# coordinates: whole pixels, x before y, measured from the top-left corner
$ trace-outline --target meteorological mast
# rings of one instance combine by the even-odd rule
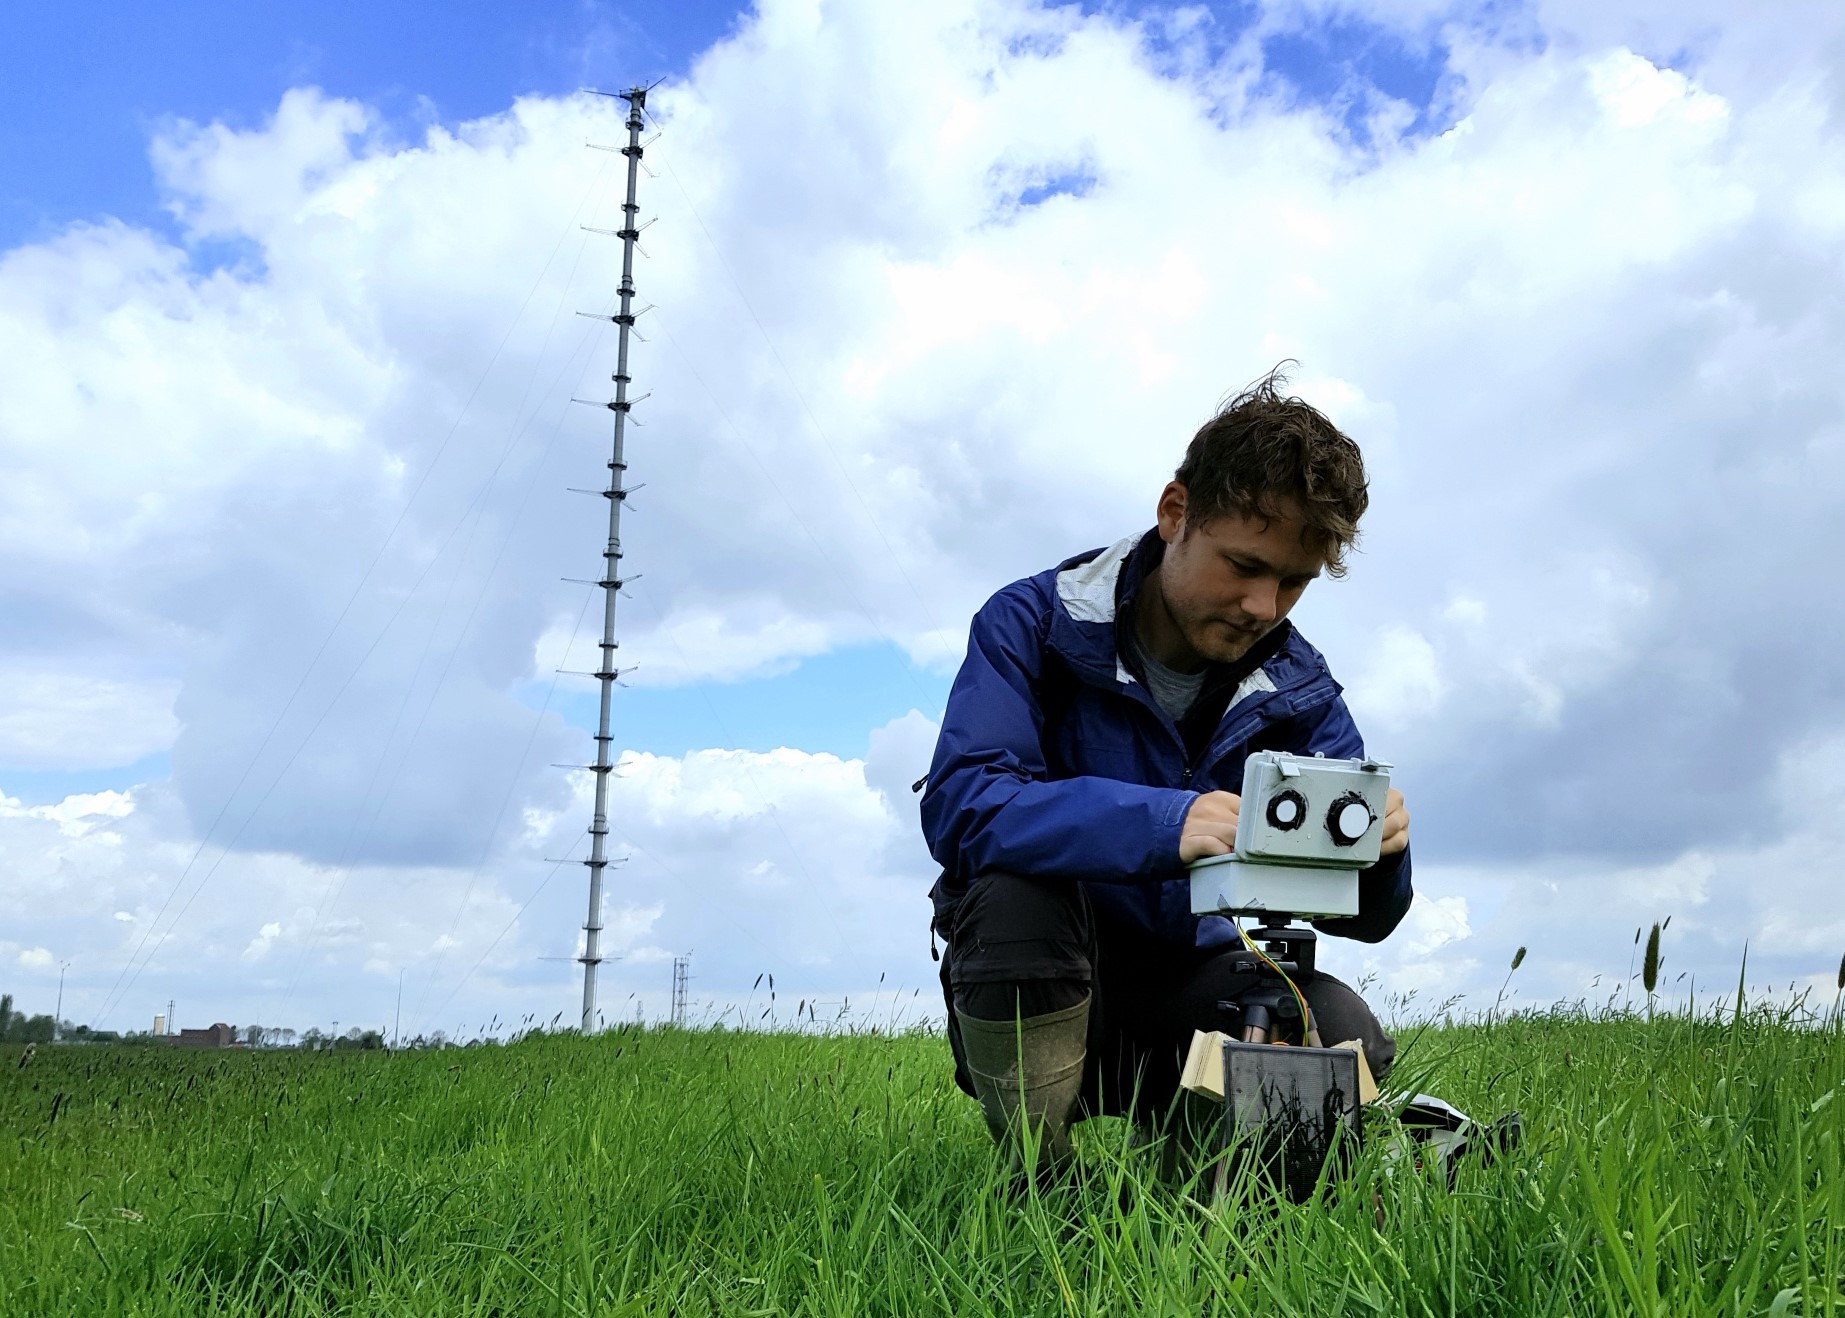
[[[628,159],[622,227],[613,234],[623,243],[617,313],[608,317],[618,328],[617,366],[613,376],[614,398],[605,404],[614,416],[608,483],[602,493],[608,502],[608,531],[601,577],[594,583],[604,591],[603,627],[596,676],[600,684],[598,729],[595,735],[595,762],[588,767],[594,774],[594,808],[588,831],[590,837],[588,910],[583,928],[585,937],[582,954],[577,958],[583,967],[582,1032],[589,1035],[595,1030],[597,970],[603,959],[601,952],[603,874],[610,862],[606,853],[609,781],[613,766],[610,721],[612,692],[617,678],[615,629],[617,598],[622,585],[620,531],[621,509],[630,490],[625,481],[624,433],[631,408],[629,362],[631,331],[635,320],[633,270],[638,235],[636,194],[643,147],[640,141],[647,88],[636,87],[617,93],[601,93],[628,102],[627,144],[617,149]]]

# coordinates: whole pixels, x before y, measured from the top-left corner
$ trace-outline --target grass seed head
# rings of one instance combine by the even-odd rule
[[[1521,945],[1516,951],[1510,963],[1510,969],[1514,971],[1519,968],[1526,955],[1527,948]],[[1842,962],[1842,974],[1845,974],[1845,962]]]
[[[1642,975],[1644,987],[1649,994],[1656,989],[1660,960],[1660,943],[1661,925],[1655,922],[1649,934],[1644,957]]]

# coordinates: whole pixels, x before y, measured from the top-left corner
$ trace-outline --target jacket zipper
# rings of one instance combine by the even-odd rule
[[[1285,692],[1272,692],[1254,707],[1244,712],[1231,734],[1216,739],[1207,746],[1199,762],[1200,766],[1217,762],[1233,747],[1246,741],[1269,720],[1263,717],[1270,705],[1280,700],[1286,700],[1288,716],[1297,715],[1319,707],[1337,697],[1339,692],[1337,688],[1323,692],[1315,692],[1303,701]],[[1189,765],[1185,776],[1188,782],[1192,771]]]
[[[1180,788],[1188,788],[1199,770],[1221,758],[1228,748],[1248,739],[1266,720],[1261,716],[1276,700],[1286,700],[1289,714],[1299,714],[1315,708],[1337,697],[1340,689],[1335,685],[1329,690],[1315,691],[1303,701],[1293,694],[1299,687],[1265,693],[1252,708],[1244,711],[1235,729],[1235,735],[1215,738],[1206,747],[1195,764],[1188,759],[1182,764]],[[1107,688],[1150,713],[1179,743],[1182,756],[1184,752],[1183,739],[1176,726],[1139,682],[1133,684],[1140,689],[1137,696],[1117,683],[1111,682]]]

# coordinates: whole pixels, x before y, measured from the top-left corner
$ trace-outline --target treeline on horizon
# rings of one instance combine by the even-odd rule
[[[55,1019],[51,1013],[28,1014],[15,1010],[13,994],[0,994],[0,1044],[38,1044],[63,1043],[157,1045],[164,1040],[150,1030],[126,1032],[94,1029],[89,1025]],[[354,1027],[341,1034],[310,1027],[305,1031],[252,1024],[233,1028],[233,1035],[241,1046],[272,1048],[296,1047],[312,1050],[372,1050],[386,1047],[385,1037],[379,1030]],[[448,1041],[439,1031],[432,1036],[417,1036],[398,1045],[405,1048],[443,1047]]]

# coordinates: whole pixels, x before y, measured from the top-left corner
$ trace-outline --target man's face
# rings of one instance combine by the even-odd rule
[[[1226,514],[1198,527],[1185,519],[1186,487],[1174,481],[1164,490],[1159,506],[1159,529],[1167,547],[1157,575],[1167,614],[1196,661],[1230,662],[1244,655],[1254,643],[1280,623],[1325,566],[1324,554],[1308,547],[1303,538],[1304,524],[1292,502],[1283,502],[1272,519]]]

